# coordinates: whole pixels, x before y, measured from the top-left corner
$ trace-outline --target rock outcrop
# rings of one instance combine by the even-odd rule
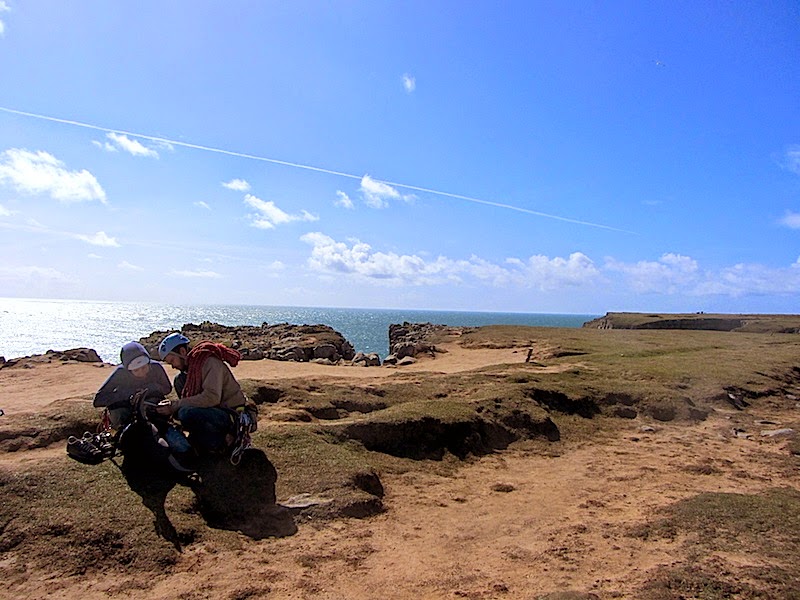
[[[49,363],[55,361],[67,362],[70,361],[96,363],[102,363],[102,360],[94,349],[86,348],[76,348],[62,351],[48,350],[45,354],[28,356],[6,360],[6,359],[0,356],[0,368],[11,367],[18,365],[22,366],[31,365],[34,363]]]
[[[395,364],[407,357],[415,358],[419,356],[426,356],[435,357],[436,353],[447,352],[442,348],[436,346],[436,342],[449,338],[459,337],[465,331],[472,329],[465,327],[453,327],[445,325],[439,325],[428,323],[413,323],[405,322],[401,324],[390,324],[389,329],[389,349],[390,353],[383,363]]]
[[[355,357],[354,347],[343,335],[326,325],[293,325],[285,323],[272,325],[265,323],[259,326],[226,326],[206,321],[199,324],[185,324],[180,330],[193,344],[202,340],[207,340],[224,344],[239,351],[243,360],[253,360],[268,359],[286,361],[309,362],[313,360],[322,361],[328,364],[337,364],[340,360],[349,361]],[[157,331],[139,340],[153,357],[158,357],[157,345],[169,331]]]

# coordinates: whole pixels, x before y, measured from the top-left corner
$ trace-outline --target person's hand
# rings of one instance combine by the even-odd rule
[[[174,411],[172,402],[168,400],[163,400],[157,405],[156,410],[157,413],[164,416],[170,416]]]

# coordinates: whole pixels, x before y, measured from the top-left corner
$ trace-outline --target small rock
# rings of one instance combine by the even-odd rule
[[[759,433],[763,437],[774,437],[793,436],[795,432],[790,428],[781,428],[783,429],[769,430],[764,430]]]
[[[316,496],[309,493],[302,493],[291,497],[285,501],[280,503],[281,506],[291,509],[299,509],[328,504],[334,501],[332,499]]]
[[[555,592],[543,595],[537,597],[537,600],[600,600],[599,596],[593,593],[573,591],[565,591],[563,592]]]
[[[512,492],[516,489],[513,485],[506,483],[496,483],[491,486],[492,491],[506,493]]]
[[[315,364],[317,364],[331,366],[335,365],[330,359],[324,358],[315,358],[308,361]]]
[[[642,426],[639,430],[640,432],[645,433],[653,433],[657,430],[654,427],[650,426]]]

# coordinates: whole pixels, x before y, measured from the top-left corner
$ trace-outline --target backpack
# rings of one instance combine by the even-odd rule
[[[159,402],[165,398],[162,394],[150,392],[146,389],[138,392],[131,397],[132,411],[131,421],[123,427],[118,435],[116,445],[118,450],[129,460],[138,467],[146,468],[159,467],[167,467],[182,473],[190,473],[194,471],[183,466],[178,460],[167,439],[170,434],[182,436],[169,422],[168,418],[158,414],[155,409]]]

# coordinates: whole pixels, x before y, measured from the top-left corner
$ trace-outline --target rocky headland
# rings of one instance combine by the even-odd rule
[[[699,330],[756,333],[800,333],[800,315],[723,314],[714,314],[701,312],[680,314],[657,314],[622,312],[609,312],[602,317],[584,323],[583,328],[600,329],[654,329]]]

